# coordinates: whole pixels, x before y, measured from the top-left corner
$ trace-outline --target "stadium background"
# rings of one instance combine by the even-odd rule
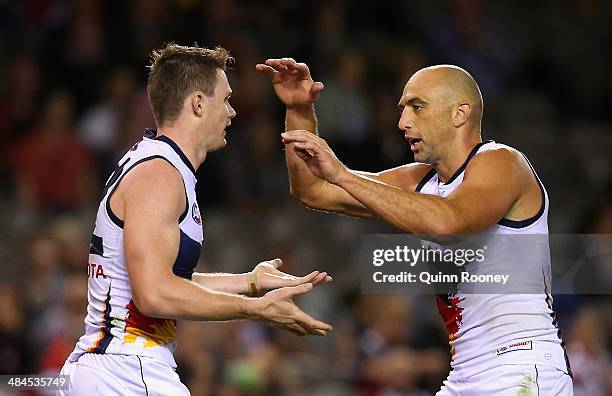
[[[483,137],[505,142],[527,153],[546,185],[551,197],[550,230],[556,233],[612,233],[611,167],[612,77],[612,3],[602,0],[519,2],[450,1],[418,2],[381,0],[374,2],[344,1],[170,1],[24,0],[0,2],[0,374],[57,372],[82,331],[86,300],[86,265],[89,240],[101,186],[122,153],[153,123],[145,92],[147,55],[166,41],[229,48],[238,61],[229,74],[234,93],[231,101],[239,114],[228,131],[228,147],[210,155],[198,173],[198,192],[204,220],[205,242],[199,271],[249,271],[258,261],[278,256],[284,259],[287,272],[303,274],[313,269],[327,270],[336,278],[332,286],[323,286],[298,302],[305,310],[335,325],[335,332],[324,338],[299,338],[250,322],[207,324],[182,322],[179,326],[177,358],[180,375],[194,395],[426,395],[435,392],[448,371],[448,339],[431,296],[361,296],[356,255],[361,233],[395,231],[379,223],[308,211],[289,197],[280,137],[284,113],[266,77],[256,73],[253,66],[269,57],[290,56],[309,64],[315,78],[327,85],[317,107],[321,131],[344,162],[356,169],[375,171],[413,160],[396,126],[399,115],[396,104],[406,79],[421,66],[448,62],[467,68],[479,82],[486,102]],[[610,296],[560,295],[554,299],[575,372],[576,395],[612,395],[610,350],[612,309]]]

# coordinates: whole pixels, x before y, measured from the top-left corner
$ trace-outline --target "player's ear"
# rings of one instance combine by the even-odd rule
[[[453,127],[457,128],[465,124],[469,119],[471,112],[471,106],[468,102],[463,102],[458,104],[454,110],[453,115]]]
[[[191,107],[194,114],[199,117],[202,116],[204,108],[204,94],[199,91],[195,91],[191,96]]]

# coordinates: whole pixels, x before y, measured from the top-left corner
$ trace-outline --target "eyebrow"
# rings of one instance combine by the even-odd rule
[[[402,97],[402,100],[401,98],[398,104],[398,108],[402,111],[405,106],[409,106],[415,103],[417,103],[426,104],[427,102],[423,99],[419,97],[413,97],[405,101],[405,105]]]

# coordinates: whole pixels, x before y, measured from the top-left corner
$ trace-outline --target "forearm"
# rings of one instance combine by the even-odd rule
[[[255,318],[256,314],[254,310],[254,299],[234,294],[212,290],[195,282],[172,275],[168,275],[167,279],[158,279],[155,286],[149,291],[148,298],[141,302],[139,309],[149,316],[173,319],[183,319],[201,321],[222,321],[240,319]]]
[[[287,145],[285,152],[286,163],[289,177],[290,189],[291,194],[303,202],[308,199],[308,195],[318,196],[317,189],[322,187],[327,182],[318,178],[312,174],[304,162],[298,157],[294,151],[293,145]],[[318,136],[318,125],[313,103],[299,108],[287,108],[285,122],[285,130],[305,130]]]
[[[373,212],[380,218],[406,232],[417,234],[434,235],[449,235],[454,232],[456,221],[455,212],[446,198],[403,190],[360,175],[353,172],[345,172],[336,184],[346,191],[358,201]]]
[[[286,131],[294,130],[298,129],[305,130],[318,136],[318,123],[315,112],[314,103],[300,107],[286,109],[285,126]]]
[[[194,273],[192,277],[192,281],[211,290],[220,291],[228,293],[241,294],[247,294],[251,292],[248,284],[248,274],[246,273],[237,274],[219,273]]]

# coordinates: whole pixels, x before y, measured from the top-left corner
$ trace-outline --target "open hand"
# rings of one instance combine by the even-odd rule
[[[304,63],[298,63],[292,58],[284,58],[280,59],[267,59],[264,64],[256,64],[256,70],[267,75],[271,78],[275,92],[278,97],[288,108],[305,106],[313,104],[318,98],[325,85],[320,82],[314,82],[310,74],[308,66]]]
[[[332,278],[325,272],[314,271],[307,275],[302,277],[298,277],[283,272],[277,269],[283,265],[282,259],[276,258],[277,259],[261,262],[252,270],[255,274],[256,287],[260,291],[264,292],[283,287],[295,286],[303,284],[310,283],[314,286],[321,283],[328,283],[332,281]]]
[[[293,297],[307,293],[314,287],[311,283],[307,283],[297,286],[280,288],[272,291],[257,299],[257,304],[256,315],[261,319],[276,327],[289,331],[299,336],[310,335],[324,336],[327,332],[332,330],[332,326],[328,324],[313,318],[297,307],[293,301]]]

